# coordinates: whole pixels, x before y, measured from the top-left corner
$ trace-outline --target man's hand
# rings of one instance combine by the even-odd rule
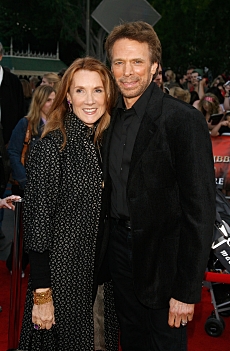
[[[194,313],[194,309],[195,305],[193,304],[187,304],[171,298],[170,301],[169,306],[170,304],[169,310],[169,314],[168,323],[170,327],[175,327],[179,328],[181,324],[182,323],[187,324],[188,321],[192,321]]]

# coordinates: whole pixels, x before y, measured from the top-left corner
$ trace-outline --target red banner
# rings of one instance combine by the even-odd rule
[[[214,161],[215,170],[216,184],[223,192],[226,196],[230,196],[230,136],[228,135],[222,135],[215,137],[211,137],[213,151]]]

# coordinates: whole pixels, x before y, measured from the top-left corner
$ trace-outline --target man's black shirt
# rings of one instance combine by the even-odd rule
[[[116,120],[112,135],[109,160],[109,171],[112,182],[111,209],[111,217],[116,218],[129,218],[129,212],[127,204],[126,195],[127,182],[128,178],[130,164],[134,145],[139,128],[154,87],[154,83],[151,83],[145,91],[130,109],[126,109],[123,98],[120,94],[116,108],[117,110]]]

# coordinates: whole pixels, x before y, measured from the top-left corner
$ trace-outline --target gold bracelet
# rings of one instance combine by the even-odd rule
[[[52,290],[50,287],[47,291],[43,292],[38,292],[40,293],[33,291],[33,300],[35,305],[39,305],[47,303],[51,301],[52,301]]]

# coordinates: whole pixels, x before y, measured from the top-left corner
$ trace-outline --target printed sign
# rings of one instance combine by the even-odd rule
[[[213,152],[215,170],[215,174],[216,184],[218,188],[222,190],[225,195],[226,196],[230,196],[230,135],[221,135],[217,137],[211,137]]]

